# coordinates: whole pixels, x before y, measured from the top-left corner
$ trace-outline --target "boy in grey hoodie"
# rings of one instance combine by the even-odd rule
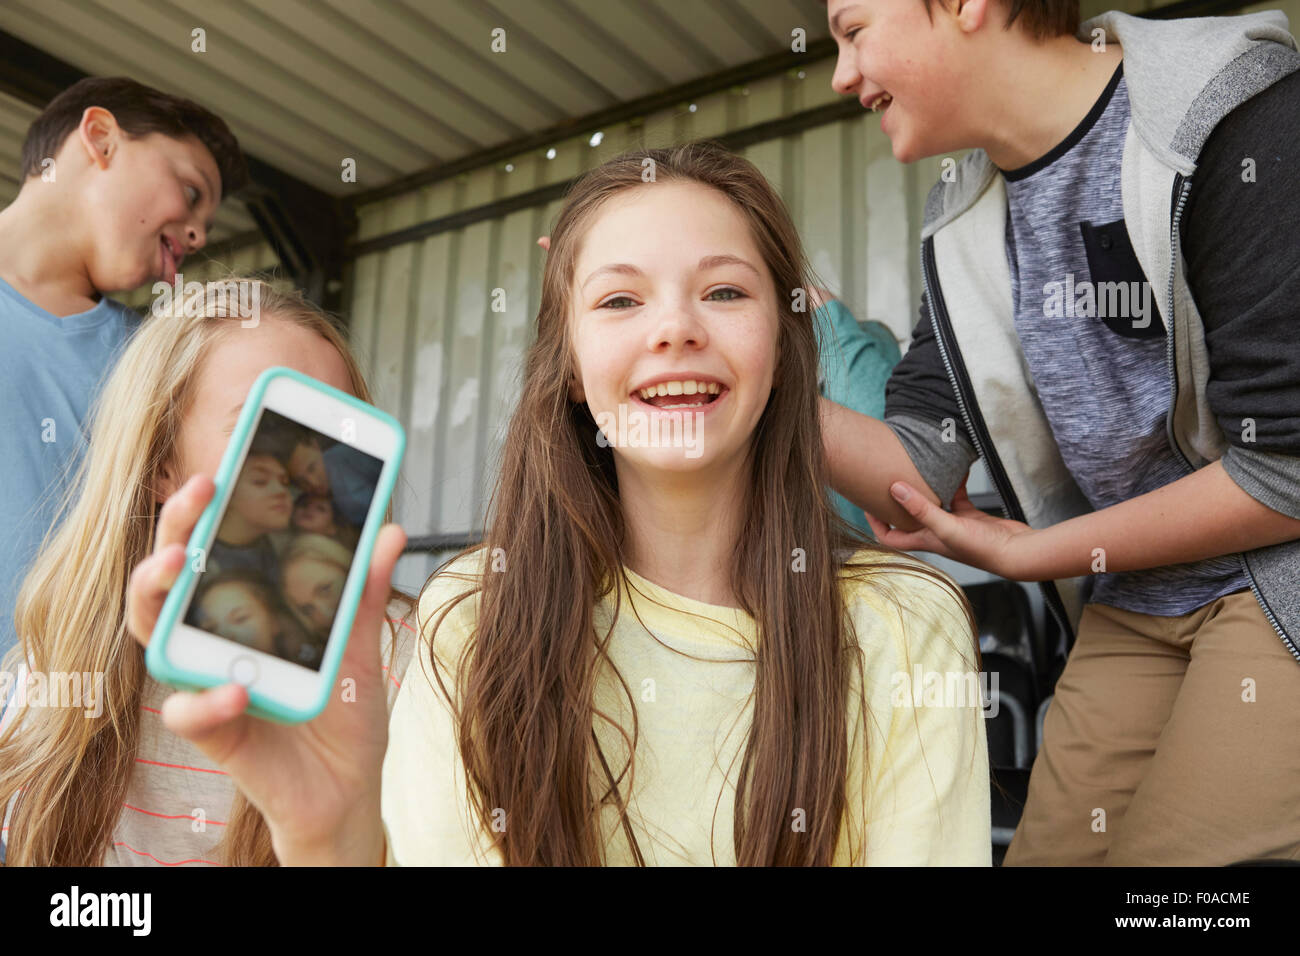
[[[875,516],[885,544],[943,554],[1012,579],[1042,582],[1046,605],[1074,646],[1047,716],[1022,822],[1006,858],[1009,864],[1212,864],[1300,854],[1300,526],[1300,186],[1300,56],[1282,13],[1152,22],[1112,11],[1079,25],[1076,0],[828,0],[828,15],[840,52],[833,86],[878,111],[900,161],[974,148],[962,161],[949,163],[927,202],[922,238],[924,297],[912,343],[890,380],[883,423],[823,401],[827,450],[837,490]],[[971,508],[962,485],[975,457],[982,457],[1003,501],[1005,520]]]

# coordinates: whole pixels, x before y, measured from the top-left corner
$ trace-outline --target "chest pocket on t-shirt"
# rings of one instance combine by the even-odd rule
[[[1079,223],[1086,253],[1094,298],[1094,315],[1112,331],[1122,336],[1139,339],[1163,337],[1165,332],[1158,303],[1159,292],[1148,282],[1134,251],[1123,219],[1114,222],[1096,225],[1086,222]]]

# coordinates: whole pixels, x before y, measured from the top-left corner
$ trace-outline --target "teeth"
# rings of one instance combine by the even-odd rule
[[[647,400],[656,396],[675,395],[714,394],[720,393],[720,385],[715,382],[708,383],[692,380],[665,382],[639,390],[640,397]],[[674,405],[662,407],[695,407],[694,405],[688,406],[678,406]]]
[[[892,95],[883,92],[872,104],[871,108],[873,112],[880,112],[892,102]]]

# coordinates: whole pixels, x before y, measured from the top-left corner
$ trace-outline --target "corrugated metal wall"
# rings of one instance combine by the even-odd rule
[[[558,200],[358,258],[349,282],[352,334],[378,401],[408,427],[408,455],[395,500],[395,513],[410,534],[466,533],[480,528],[495,470],[494,453],[518,393],[520,360],[530,340],[538,302],[543,254],[534,242],[553,224],[562,203]],[[925,196],[938,174],[939,158],[906,167],[896,162],[875,117],[865,114],[750,147],[743,151],[781,191],[806,242],[808,256],[824,283],[840,294],[859,318],[885,322],[902,342],[907,338],[919,299],[919,224]],[[829,85],[834,62],[826,62],[712,96],[619,128],[607,129],[598,148],[585,135],[543,151],[488,168],[359,210],[361,240],[562,181],[626,149],[720,135],[837,100]],[[408,557],[402,578],[422,581],[426,565]],[[491,312],[493,289],[504,289],[505,312]]]
[[[345,196],[615,105],[787,50],[792,27],[804,27],[812,40],[828,35],[825,8],[816,0],[563,0],[401,0],[5,0],[0,5],[0,28],[92,75],[109,76],[125,73],[158,89],[188,95],[230,121],[246,150],[332,196]],[[346,157],[357,161],[357,186],[342,182],[339,164]]]

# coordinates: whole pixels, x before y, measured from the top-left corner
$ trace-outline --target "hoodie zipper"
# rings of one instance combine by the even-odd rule
[[[1003,504],[1004,515],[1011,520],[1026,523],[1024,513],[994,446],[974,398],[974,391],[963,364],[959,364],[950,352],[945,337],[952,338],[953,333],[937,278],[932,236],[923,243],[922,256],[923,280],[938,348],[968,433],[987,469]],[[1040,585],[1047,606],[1068,638],[1068,646],[1073,647],[1075,632],[1054,581],[1041,581]],[[968,393],[972,397],[969,403],[965,397]]]
[[[1173,427],[1173,418],[1178,396],[1178,384],[1175,361],[1174,296],[1175,276],[1179,246],[1179,225],[1190,191],[1190,182],[1180,173],[1176,173],[1173,184],[1171,228],[1171,260],[1165,314],[1170,325],[1167,331],[1167,369],[1171,384],[1171,405],[1166,427],[1168,443],[1187,467],[1190,475],[1195,470],[1175,439]],[[1243,553],[1239,558],[1253,593],[1267,619],[1292,656],[1300,663],[1300,650],[1283,628],[1264,598]]]

